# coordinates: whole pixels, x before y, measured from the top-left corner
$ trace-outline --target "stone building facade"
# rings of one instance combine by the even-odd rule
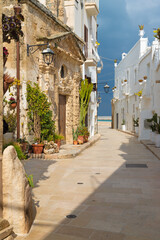
[[[47,95],[52,104],[53,115],[56,125],[57,131],[65,136],[66,143],[72,143],[72,129],[79,124],[79,86],[81,78],[81,66],[85,59],[82,51],[83,47],[83,41],[64,24],[45,6],[36,0],[20,0],[19,2],[22,8],[22,13],[24,17],[22,28],[25,37],[21,38],[20,47],[20,77],[21,83],[20,96],[20,103],[21,137],[27,136],[28,132],[27,123],[27,117],[26,112],[27,108],[26,93],[26,89],[27,81],[36,82]],[[55,54],[54,60],[52,64],[48,66],[43,62],[41,51],[45,48],[40,47],[34,54],[30,52],[28,57],[27,54],[27,44],[32,45],[43,44],[45,43],[49,43],[51,48]],[[11,44],[5,44],[10,54],[6,66],[6,71],[12,76],[16,76],[16,63],[15,42]],[[17,1],[4,1],[4,11],[7,15],[12,14],[12,7]],[[59,15],[60,19],[63,20],[63,5]],[[34,50],[36,50],[35,46]]]

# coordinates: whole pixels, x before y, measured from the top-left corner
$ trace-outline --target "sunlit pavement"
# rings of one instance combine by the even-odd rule
[[[37,213],[35,221],[29,235],[25,238],[19,237],[16,239],[39,240],[82,240],[86,239],[97,240],[160,240],[160,161],[143,145],[138,142],[136,137],[111,129],[105,123],[101,123],[99,127],[99,131],[102,135],[99,141],[75,158],[69,159],[61,159],[54,161],[39,160],[40,168],[36,171],[42,171],[40,179],[36,180],[36,184],[33,190],[35,202],[37,206]],[[67,218],[66,215],[75,215],[74,218]],[[137,164],[135,165],[126,165],[127,164]]]

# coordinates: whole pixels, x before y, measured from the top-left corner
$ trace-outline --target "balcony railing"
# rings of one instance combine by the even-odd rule
[[[93,44],[89,45],[87,42],[84,48],[84,52],[86,59],[86,64],[88,64],[90,66],[96,66],[98,61],[99,61],[98,56],[97,58],[98,52],[96,56],[96,52],[94,50]]]

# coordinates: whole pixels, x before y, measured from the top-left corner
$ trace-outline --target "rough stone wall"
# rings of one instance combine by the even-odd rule
[[[3,51],[2,34],[2,21],[0,21],[0,64],[1,62],[0,67],[0,160],[2,156],[3,137]],[[2,19],[2,4],[0,4],[0,19]]]
[[[64,0],[46,0],[46,6],[51,10],[53,14],[59,18],[63,23],[64,21]]]
[[[74,84],[74,81],[78,81],[74,79],[74,74],[79,73],[78,82],[81,78],[80,73],[80,66],[83,62],[82,60],[74,38],[73,36],[69,36],[62,39],[59,39],[56,41],[57,45],[55,48],[55,41],[49,40],[50,46],[55,53],[55,58],[54,62],[49,67],[43,62],[41,53],[43,48],[41,48],[33,54],[30,53],[27,57],[27,44],[35,44],[46,43],[47,40],[41,41],[37,39],[46,38],[62,32],[68,32],[65,28],[48,15],[33,4],[24,1],[22,5],[22,13],[25,20],[22,26],[24,36],[21,40],[20,49],[21,89],[21,124],[23,121],[23,130],[21,125],[21,138],[22,136],[22,131],[26,137],[28,133],[27,124],[26,118],[27,119],[26,111],[27,107],[26,98],[26,83],[28,80],[32,82],[38,82],[41,88],[48,96],[52,104],[53,115],[58,131],[58,120],[59,98],[59,94],[67,95],[66,116],[66,138],[67,142],[71,142],[72,136],[72,128],[78,121],[73,119],[74,117],[78,118],[79,113],[78,104],[78,100],[75,100],[77,107],[73,107],[74,103],[74,100],[79,98],[74,97],[74,94],[78,94],[74,88],[78,89],[76,84]],[[14,51],[15,47],[14,42],[7,46],[10,54],[6,65],[7,70],[13,75],[15,71],[15,55]],[[67,68],[67,74],[66,78],[62,79],[60,77],[60,70],[63,63]],[[73,116],[69,116],[73,113],[73,108],[75,112]]]
[[[31,189],[28,183],[23,165],[22,164],[19,159],[18,160],[17,154],[13,146],[9,146],[4,150],[2,164],[2,168],[3,190],[3,217],[8,220],[13,227],[15,233],[18,234],[25,234],[29,232],[31,226],[34,219],[34,212],[32,198]]]
[[[2,167],[1,169],[2,161],[2,155],[3,139],[3,106],[2,108],[3,100],[3,53],[2,55],[3,51],[2,36],[2,21],[0,21],[0,218],[2,215]],[[2,19],[2,4],[0,4],[0,19]]]

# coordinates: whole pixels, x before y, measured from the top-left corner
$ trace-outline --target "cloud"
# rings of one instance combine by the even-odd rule
[[[140,21],[142,21],[146,22],[148,26],[157,22],[157,20],[158,18],[160,22],[159,10],[160,8],[160,1],[158,0],[133,0],[135,1],[129,0],[125,0],[126,2],[126,10],[129,16],[133,22],[135,22],[139,21],[139,24],[144,24]]]
[[[135,1],[130,0],[126,0],[126,8],[128,12],[131,16],[135,14],[144,13],[146,9],[147,10],[150,10],[154,8],[160,7],[160,3],[159,0],[133,0]]]

